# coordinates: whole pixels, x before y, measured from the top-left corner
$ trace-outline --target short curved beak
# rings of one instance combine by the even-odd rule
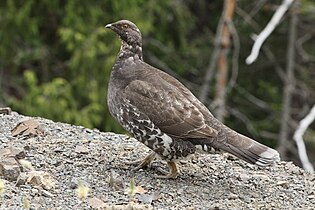
[[[112,24],[108,24],[104,27],[107,28],[111,28],[112,26]]]

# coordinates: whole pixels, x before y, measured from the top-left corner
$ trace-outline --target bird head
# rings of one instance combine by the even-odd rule
[[[137,26],[133,23],[131,21],[125,20],[119,20],[119,21],[112,23],[106,25],[105,27],[110,29],[114,31],[119,37],[121,40],[131,46],[135,46],[136,45],[141,46],[142,38],[141,33]]]

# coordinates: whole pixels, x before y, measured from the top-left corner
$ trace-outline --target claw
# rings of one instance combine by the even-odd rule
[[[132,165],[138,165],[132,170],[138,170],[142,168],[146,167],[151,164],[151,162],[155,159],[156,153],[154,152],[152,152],[142,160],[133,161],[129,162],[124,162],[125,164]]]
[[[166,171],[162,169],[158,169],[158,171],[167,175],[157,175],[154,177],[164,179],[176,178],[179,174],[179,171],[174,161],[168,161],[167,163],[169,170],[170,171]],[[146,167],[152,163],[156,156],[156,152],[152,152],[142,160],[133,161],[129,162],[124,162],[125,164],[132,165],[138,165],[132,170],[134,171],[138,170],[142,168]]]
[[[170,170],[169,172],[163,171],[165,170],[160,170],[160,172],[167,174],[165,175],[158,175],[154,177],[164,179],[176,178],[179,174],[178,168],[177,167],[174,161],[168,161],[167,164]]]

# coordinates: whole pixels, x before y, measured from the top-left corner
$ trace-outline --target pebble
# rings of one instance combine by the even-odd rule
[[[250,178],[250,176],[248,174],[242,173],[241,174],[240,173],[238,177],[240,181],[245,182],[249,180]]]
[[[16,181],[19,176],[21,172],[20,166],[16,159],[13,157],[6,157],[0,159],[0,176],[2,176],[7,180],[12,181]]]
[[[41,194],[46,197],[53,197],[54,195],[48,191],[43,189],[42,191],[41,189]]]
[[[289,182],[287,181],[279,181],[275,184],[280,185],[284,187],[288,187],[289,186]]]
[[[0,114],[0,149],[12,147],[23,148],[26,158],[34,165],[34,170],[47,172],[55,181],[55,185],[50,189],[43,189],[39,186],[34,186],[26,182],[22,174],[19,181],[9,181],[4,177],[6,188],[5,195],[1,197],[0,209],[20,209],[23,198],[28,197],[31,208],[46,209],[91,209],[90,204],[96,207],[120,209],[247,209],[309,209],[315,204],[315,174],[306,173],[292,163],[282,162],[273,167],[264,169],[248,164],[229,155],[216,154],[214,155],[198,154],[186,160],[180,161],[177,165],[181,173],[177,179],[168,180],[155,178],[157,168],[166,168],[166,162],[159,160],[154,162],[153,166],[131,173],[134,166],[128,165],[123,162],[123,157],[127,160],[136,160],[144,157],[150,152],[147,148],[136,140],[127,136],[85,128],[57,122],[37,117],[35,119],[44,126],[48,134],[44,137],[23,138],[19,136],[11,138],[11,130],[25,117],[12,112],[11,116]],[[132,197],[124,192],[130,189],[130,177],[134,177],[135,187],[140,186],[147,191],[144,195],[151,195],[157,191],[159,197],[147,206],[137,200],[137,196]],[[77,195],[77,190],[79,180],[90,189],[86,200],[80,201]],[[109,178],[114,176],[110,171],[115,171],[115,183],[120,188],[110,186]],[[90,198],[98,198],[92,200],[89,205]]]

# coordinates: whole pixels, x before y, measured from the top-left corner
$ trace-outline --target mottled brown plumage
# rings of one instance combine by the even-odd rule
[[[168,162],[170,173],[162,178],[167,178],[176,177],[178,173],[174,160],[194,153],[197,149],[209,152],[217,149],[226,151],[248,162],[263,166],[271,165],[275,161],[279,159],[279,155],[277,151],[259,143],[251,139],[236,132],[219,122],[201,102],[181,83],[173,77],[158,69],[144,62],[142,54],[142,39],[140,31],[135,24],[127,20],[122,20],[105,26],[112,29],[119,37],[123,41],[111,74],[108,91],[108,105],[110,112],[126,130],[133,134],[137,139],[154,151],[137,167],[141,167],[149,163],[154,157],[157,154]]]

